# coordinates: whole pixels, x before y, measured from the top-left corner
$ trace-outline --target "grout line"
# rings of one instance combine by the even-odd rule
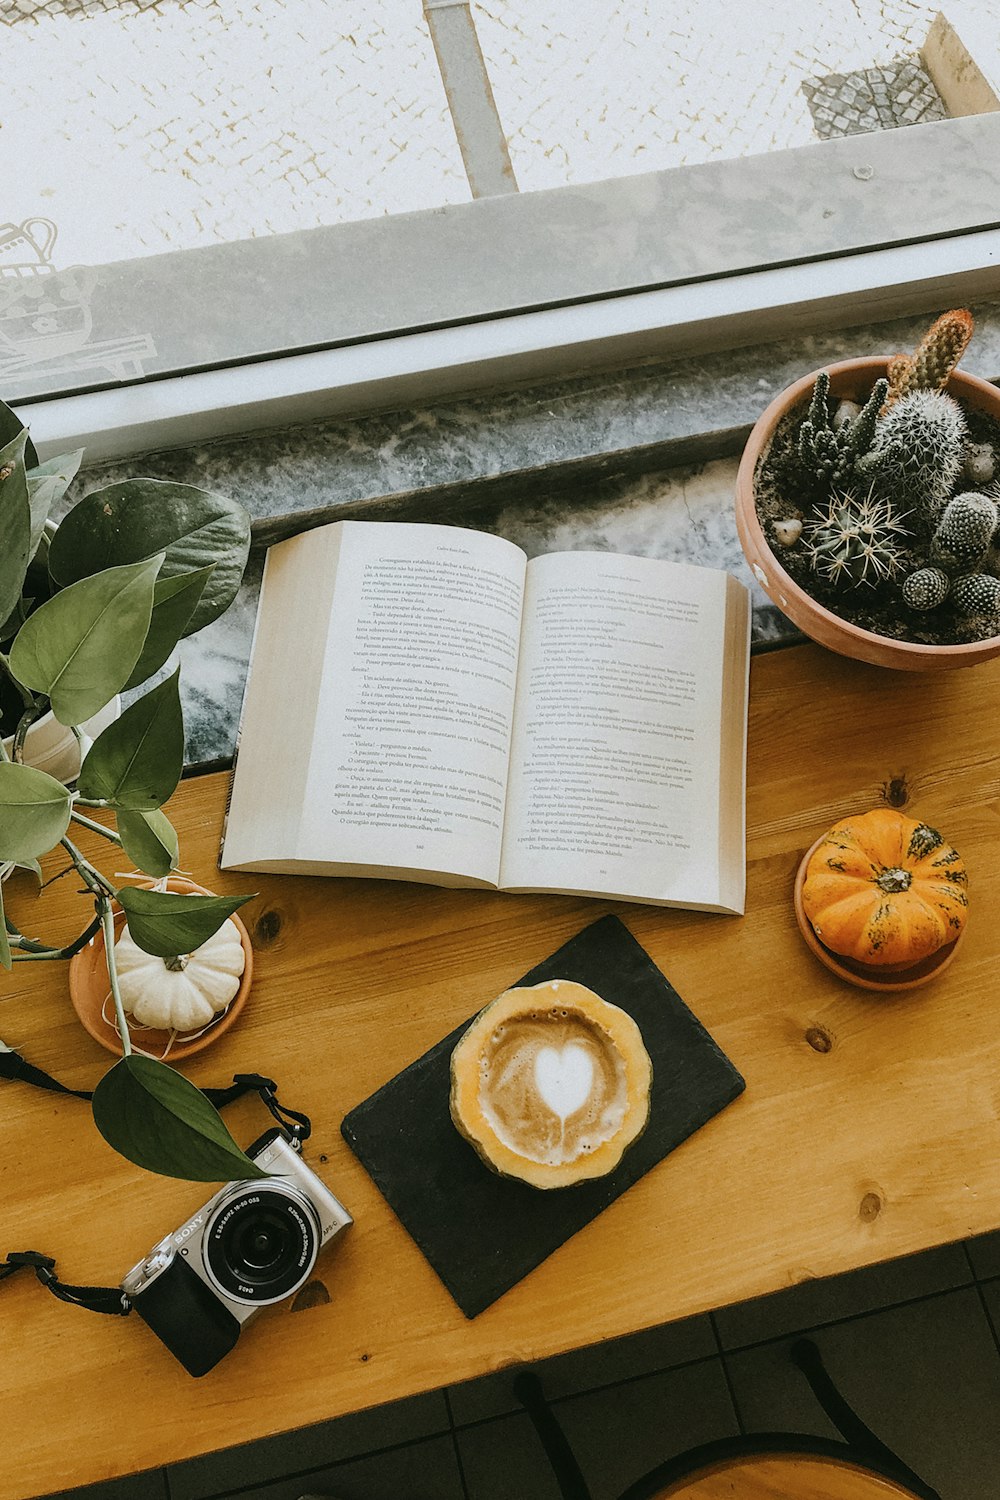
[[[595,1385],[587,1385],[559,1397],[546,1398],[549,1406],[555,1407],[582,1397],[628,1386],[643,1380],[708,1363],[717,1356],[713,1351],[690,1359],[642,1371],[636,1374]],[[455,1422],[456,1431],[465,1431],[524,1414],[524,1409],[516,1405],[464,1422]],[[542,1368],[545,1360],[529,1366],[517,1366],[516,1368]],[[516,1367],[507,1367],[513,1375]]]
[[[442,1392],[449,1421],[454,1452],[463,1494],[466,1500],[471,1500],[469,1489],[465,1474],[448,1388],[444,1387]]]
[[[727,1347],[724,1352],[729,1354],[753,1350],[794,1338],[801,1337],[833,1327],[852,1323],[887,1311],[913,1306],[972,1287],[977,1284],[974,1276],[970,1275],[969,1279],[916,1296],[878,1304],[865,1310],[811,1324],[792,1327],[780,1333],[772,1333],[765,1337],[752,1340],[745,1343],[735,1343]]]
[[[312,1465],[308,1468],[275,1475],[261,1484],[258,1480],[237,1487],[206,1492],[198,1491],[192,1493],[190,1500],[224,1500],[244,1494],[249,1488],[258,1489],[292,1480],[304,1479],[322,1473],[330,1473],[347,1464],[358,1462],[374,1457],[415,1447],[425,1442],[449,1436],[449,1428],[426,1433],[408,1440],[366,1450],[351,1454],[327,1464]]]
[[[975,1289],[990,1333],[999,1357],[1000,1355],[1000,1337],[986,1301],[983,1286],[976,1280]]]
[[[719,1334],[715,1312],[711,1311],[708,1315],[718,1352],[718,1358],[720,1363],[739,1432],[740,1436],[746,1436],[746,1429],[730,1371],[726,1352],[723,1348],[721,1338]]]

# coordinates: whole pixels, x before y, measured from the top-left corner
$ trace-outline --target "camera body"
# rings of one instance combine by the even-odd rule
[[[262,1308],[291,1297],[308,1279],[320,1249],[353,1222],[349,1213],[302,1160],[282,1130],[272,1128],[246,1151],[269,1178],[232,1182],[218,1192],[181,1227],[161,1240],[122,1280],[122,1290],[141,1317],[191,1375],[202,1376],[210,1370],[235,1346],[241,1327]]]

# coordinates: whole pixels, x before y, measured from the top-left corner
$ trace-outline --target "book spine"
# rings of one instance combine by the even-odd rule
[[[270,554],[269,548],[262,573],[257,607],[248,658],[243,692],[234,745],[232,769],[227,790],[223,815],[218,861],[221,869],[224,860],[225,846],[243,728],[249,689],[260,625]]]

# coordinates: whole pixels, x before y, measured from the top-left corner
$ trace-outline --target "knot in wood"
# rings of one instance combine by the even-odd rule
[[[817,1025],[809,1027],[805,1034],[805,1039],[809,1046],[819,1053],[827,1053],[831,1051],[833,1046],[833,1041],[826,1029]]]
[[[859,1215],[863,1222],[871,1223],[878,1217],[883,1207],[883,1201],[878,1193],[869,1191],[862,1198],[859,1209]]]
[[[283,923],[281,915],[277,910],[269,909],[260,915],[254,926],[254,939],[257,946],[264,947],[272,945],[276,940],[282,928]]]
[[[900,808],[906,805],[909,799],[909,788],[905,775],[900,775],[891,778],[883,784],[882,793],[884,801],[893,808]]]

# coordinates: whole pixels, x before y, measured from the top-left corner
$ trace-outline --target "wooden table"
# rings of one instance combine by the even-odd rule
[[[261,1317],[219,1368],[199,1383],[189,1378],[136,1318],[119,1322],[60,1305],[24,1273],[0,1285],[4,1348],[2,1404],[5,1451],[0,1496],[26,1496],[135,1471],[442,1385],[1000,1226],[1000,923],[998,919],[1000,663],[935,677],[881,672],[803,646],[754,660],[749,769],[749,901],[745,920],[551,897],[519,897],[357,881],[220,876],[214,868],[227,778],[217,775],[185,782],[172,803],[186,869],[219,890],[260,890],[249,914],[258,969],[245,1019],[188,1069],[198,1083],[224,1083],[238,1070],[268,1071],[316,1126],[305,1156],[349,1206],[357,1224],[318,1266],[330,1303]],[[340,1138],[339,1122],[347,1110],[604,909],[616,909],[747,1077],[747,1093],[474,1322],[466,1321]],[[948,973],[930,987],[884,1000],[839,982],[808,954],[794,923],[790,889],[802,850],[836,818],[888,800],[941,827],[967,859],[973,909],[965,947]],[[4,1249],[39,1248],[55,1255],[68,1282],[113,1283],[160,1236],[180,1223],[209,1192],[135,1171],[103,1145],[83,1104],[8,1083],[1,1169]],[[69,1007],[62,965],[22,965],[3,979],[0,1037],[74,1086],[92,1086],[109,1059],[80,1029]],[[244,1100],[226,1114],[238,1138],[247,1142],[269,1122],[258,1104]],[[42,898],[68,936],[79,903],[65,880]],[[31,887],[18,885],[9,903],[23,917]],[[93,841],[105,869],[115,870],[114,851]]]

